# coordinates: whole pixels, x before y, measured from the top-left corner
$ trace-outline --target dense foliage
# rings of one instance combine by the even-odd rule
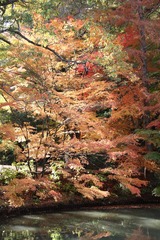
[[[159,47],[160,29],[160,6],[159,1],[140,0],[106,1],[43,1],[39,0],[31,2],[2,0],[0,4],[1,17],[0,34],[1,43],[0,64],[0,123],[1,142],[0,146],[1,164],[12,164],[12,168],[4,168],[0,170],[0,178],[2,201],[8,201],[11,206],[20,206],[33,200],[38,203],[44,200],[63,201],[64,197],[72,199],[82,196],[91,200],[98,198],[111,199],[127,198],[132,194],[138,197],[148,194],[156,196],[160,196],[160,119],[159,115],[160,103],[159,65],[160,61]]]

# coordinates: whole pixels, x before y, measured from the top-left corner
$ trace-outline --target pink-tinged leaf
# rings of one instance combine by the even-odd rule
[[[53,190],[52,189],[49,193],[50,196],[53,197],[56,202],[62,200],[62,195],[60,193]]]
[[[153,128],[154,127],[156,129],[160,129],[160,120],[158,119],[155,120],[151,122],[147,125],[147,128]]]
[[[130,191],[132,194],[138,196],[136,197],[140,197],[141,196],[140,191],[140,189],[134,186],[127,183],[128,184],[124,184],[125,187],[129,190],[130,190]]]

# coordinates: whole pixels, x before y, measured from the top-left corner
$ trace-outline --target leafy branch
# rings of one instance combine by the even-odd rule
[[[51,52],[59,59],[63,62],[70,64],[70,66],[72,66],[78,64],[86,64],[87,61],[80,61],[67,59],[63,57],[53,49],[48,46],[49,45],[45,46],[43,44],[37,43],[33,41],[27,37],[25,36],[19,31],[12,29],[7,29],[9,30],[5,30],[8,31],[10,33],[11,33],[15,34],[19,36],[23,39],[35,46],[45,49]]]

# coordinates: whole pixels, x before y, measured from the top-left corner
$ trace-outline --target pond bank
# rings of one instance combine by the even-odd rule
[[[160,198],[156,198],[145,200],[141,198],[136,198],[135,196],[135,198],[125,201],[121,199],[117,201],[110,202],[106,200],[100,200],[92,201],[85,199],[72,199],[62,202],[46,201],[39,204],[30,204],[18,207],[2,206],[0,206],[0,212],[1,216],[6,217],[7,217],[24,214],[31,214],[45,212],[52,212],[73,210],[96,210],[113,209],[134,208],[152,208],[150,207],[160,208]]]

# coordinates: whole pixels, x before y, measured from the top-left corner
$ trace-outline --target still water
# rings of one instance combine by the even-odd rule
[[[95,211],[91,210],[87,211],[68,211],[64,212],[48,213],[29,215],[25,215],[11,218],[7,219],[0,219],[0,239],[3,240],[100,240],[148,240],[160,240],[160,208],[152,208],[148,209],[123,209],[101,210]]]

